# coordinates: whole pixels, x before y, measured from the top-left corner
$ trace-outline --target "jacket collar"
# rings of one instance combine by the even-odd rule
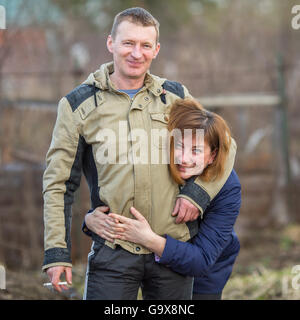
[[[100,66],[100,68],[93,74],[95,83],[95,86],[101,89],[102,90],[108,90],[111,88],[116,89],[112,83],[110,79],[109,74],[113,73],[114,69],[113,61]],[[144,82],[144,86],[156,96],[160,96],[161,95],[163,91],[162,85],[164,82],[166,80],[153,75],[148,71],[146,74]],[[91,78],[90,80],[91,74],[88,79],[89,81],[93,80]]]

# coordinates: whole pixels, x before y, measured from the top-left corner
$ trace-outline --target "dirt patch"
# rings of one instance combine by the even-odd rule
[[[60,293],[55,292],[51,289],[44,287],[43,284],[49,281],[46,275],[39,271],[26,271],[28,272],[20,271],[16,271],[6,270],[6,290],[0,290],[0,299],[3,300],[77,300],[82,299],[82,294],[78,290],[79,287],[81,291],[81,285],[84,281],[84,272],[81,274],[75,271],[73,272],[73,282],[76,285],[67,291]],[[74,267],[76,271],[79,268]],[[83,270],[83,266],[79,269]]]
[[[249,237],[241,242],[241,250],[236,262],[233,273],[224,291],[223,299],[289,299],[293,298],[296,292],[292,290],[290,295],[286,295],[282,292],[285,279],[290,282],[291,272],[292,267],[300,263],[300,225],[291,225],[281,230],[256,230],[250,233]],[[73,266],[73,287],[68,291],[60,294],[43,287],[43,283],[49,281],[46,276],[39,271],[16,271],[6,270],[6,290],[0,290],[0,299],[17,300],[78,300],[82,299],[84,287],[85,271],[86,266],[83,264]],[[288,289],[291,290],[290,284]]]
[[[300,258],[300,224],[292,224],[280,229],[267,229],[253,230],[246,239],[241,242],[241,249],[235,265],[235,271],[239,273],[247,273],[257,264],[262,264],[266,267],[275,270],[291,267],[291,268],[295,265],[299,264]]]

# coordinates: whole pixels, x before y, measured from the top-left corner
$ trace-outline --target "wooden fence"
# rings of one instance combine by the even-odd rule
[[[42,178],[44,166],[18,164],[4,167],[0,171],[0,261],[6,265],[9,269],[27,268],[31,269],[41,267],[43,260],[43,236],[44,232],[43,217]],[[86,185],[83,180],[82,186],[76,195],[76,199],[73,210],[72,247],[72,256],[75,263],[79,261],[83,262],[86,258],[91,243],[90,239],[81,232],[81,226],[83,219],[85,213],[89,207],[89,197]]]
[[[40,268],[43,258],[43,219],[42,176],[44,168],[43,161],[50,138],[56,115],[56,108],[45,103],[39,108],[39,103],[25,102],[2,109],[0,121],[3,130],[1,140],[2,162],[0,166],[0,261],[10,268]],[[272,224],[286,224],[292,215],[288,203],[295,204],[299,202],[296,189],[287,184],[288,167],[281,151],[284,146],[284,140],[280,140],[280,148],[278,148],[278,137],[285,135],[285,128],[282,122],[282,111],[281,98],[275,94],[248,95],[203,97],[198,100],[207,108],[217,109],[230,124],[238,145],[238,151],[235,167],[239,175],[242,186],[242,206],[240,215],[236,225],[236,229],[242,242],[247,236],[247,231],[254,228],[263,228]],[[72,254],[73,262],[85,262],[90,248],[91,240],[80,231],[85,212],[89,209],[89,193],[86,183],[83,178],[80,189],[76,195],[73,208],[72,231]],[[265,129],[266,123],[264,119],[269,119],[267,124],[270,128],[270,132],[266,130],[261,135],[257,135],[261,129]],[[41,139],[34,140],[39,134]],[[284,185],[280,183],[283,176]]]

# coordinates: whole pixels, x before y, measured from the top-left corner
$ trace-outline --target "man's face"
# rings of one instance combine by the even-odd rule
[[[126,20],[121,22],[117,29],[115,40],[110,36],[108,37],[107,44],[108,50],[113,54],[114,66],[114,70],[117,76],[121,77],[124,79],[139,79],[143,78],[150,67],[152,61],[158,53],[160,48],[160,43],[156,44],[156,39],[157,35],[154,26],[145,27],[141,25],[132,23]]]

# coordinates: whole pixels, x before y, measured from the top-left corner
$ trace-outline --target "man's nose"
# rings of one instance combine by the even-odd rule
[[[141,49],[140,45],[135,45],[133,49],[131,54],[135,59],[139,59],[142,55]]]

